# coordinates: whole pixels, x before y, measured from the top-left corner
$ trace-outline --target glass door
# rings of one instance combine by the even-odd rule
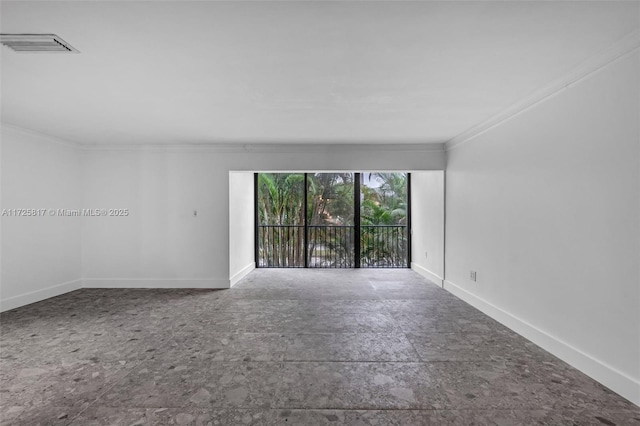
[[[360,189],[360,268],[403,268],[409,266],[409,173],[362,173]]]
[[[309,173],[308,178],[307,212],[308,258],[308,267],[333,268],[353,268],[355,259],[354,244],[355,233],[354,226],[354,173]]]
[[[305,192],[305,175],[301,173],[257,173],[256,208],[257,212],[256,249],[256,267],[288,268],[305,266],[305,210],[304,206]]]
[[[302,267],[325,268],[402,268],[410,265],[410,175],[406,173],[257,173],[255,178],[256,188],[255,198],[256,208],[256,267],[290,268]]]

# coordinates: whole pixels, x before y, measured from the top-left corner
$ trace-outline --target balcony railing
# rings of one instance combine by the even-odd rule
[[[316,268],[353,268],[355,265],[354,242],[354,226],[322,225],[308,225],[309,234],[308,245],[309,249],[308,253],[309,259],[308,266]]]
[[[305,253],[304,247],[305,241],[304,235],[305,231],[305,227],[296,225],[258,225],[258,266],[268,268],[294,268],[305,267],[304,259]]]
[[[408,234],[406,225],[362,225],[360,228],[360,267],[365,268],[404,268],[408,267]]]
[[[297,225],[258,225],[258,266],[268,268],[296,268],[305,267],[305,240],[307,245],[307,266],[315,268],[351,268],[356,265],[355,240],[356,236],[355,227],[348,225],[309,225],[307,238],[305,239],[305,227]],[[359,230],[360,245],[359,262],[361,268],[404,268],[408,266],[408,242],[407,227],[403,225],[362,225]]]

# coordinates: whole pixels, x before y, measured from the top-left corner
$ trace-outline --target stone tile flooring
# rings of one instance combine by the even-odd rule
[[[640,425],[640,409],[410,270],[268,270],[256,270],[230,291],[191,290],[85,289],[1,314],[0,381],[1,425],[373,425]]]

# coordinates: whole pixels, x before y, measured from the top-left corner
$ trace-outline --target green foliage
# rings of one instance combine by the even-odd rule
[[[314,228],[310,230],[308,253],[308,260],[311,265],[337,267],[353,267],[353,229],[344,227],[354,225],[354,173],[315,173],[308,176],[309,185],[308,200],[308,224]]]
[[[361,265],[370,267],[391,266],[405,265],[408,240],[406,229],[399,226],[407,224],[407,173],[371,173],[366,176],[370,183],[362,188],[363,199],[361,203]]]
[[[352,225],[354,216],[353,199],[354,184],[353,181],[354,175],[351,173],[317,173],[309,175],[308,212],[309,225]]]
[[[274,173],[258,173],[258,217],[260,225],[289,225],[281,228],[263,228],[259,235],[259,249],[261,258],[268,261],[268,266],[278,267],[297,266],[303,264],[304,242],[303,228],[304,224],[304,174]]]
[[[304,192],[304,174],[272,173],[260,173],[258,176],[258,210],[260,223],[266,225],[304,225],[304,212],[303,208]]]

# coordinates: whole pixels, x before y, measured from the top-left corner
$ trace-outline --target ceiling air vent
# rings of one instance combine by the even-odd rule
[[[0,43],[8,47],[17,52],[28,52],[39,53],[43,52],[66,53],[80,53],[75,49],[55,34],[0,34]]]

